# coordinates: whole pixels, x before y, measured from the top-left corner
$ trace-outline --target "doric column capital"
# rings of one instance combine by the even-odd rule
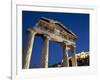
[[[27,32],[30,32],[34,35],[37,33],[35,29],[31,28],[29,28],[28,27]]]
[[[67,41],[63,41],[64,45],[65,44],[69,43]]]
[[[76,44],[74,44],[76,43],[72,44],[72,48],[76,48]]]
[[[70,48],[68,46],[67,42],[63,42],[63,46],[67,49],[65,50],[70,50]]]
[[[49,35],[45,34],[44,33],[43,38],[46,38],[47,40],[51,40],[50,39]]]

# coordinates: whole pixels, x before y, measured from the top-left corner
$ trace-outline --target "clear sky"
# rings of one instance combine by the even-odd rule
[[[78,53],[84,51],[89,51],[89,14],[77,13],[60,13],[56,12],[58,13],[54,12],[43,12],[27,11],[22,11],[22,41],[23,49],[26,44],[26,31],[29,26],[33,26],[34,27],[37,22],[38,21],[40,17],[46,17],[60,22],[69,29],[73,32],[78,36],[78,39],[76,41],[76,52]],[[58,43],[50,41],[49,46],[49,65],[61,62],[62,56],[62,46]],[[34,44],[33,48],[34,47],[32,52],[32,56],[31,60],[30,67],[34,67],[34,65],[40,65],[41,55],[42,46],[43,40],[41,37],[37,36],[36,35]],[[70,51],[69,53],[69,57],[71,55]]]

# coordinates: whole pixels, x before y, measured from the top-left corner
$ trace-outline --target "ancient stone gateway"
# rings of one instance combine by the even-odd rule
[[[63,47],[63,51],[62,55],[63,53],[62,66],[64,67],[68,67],[69,65],[68,51],[71,50],[72,52],[72,66],[77,66],[77,62],[75,49],[76,45],[75,47],[75,41],[77,37],[72,31],[67,29],[64,25],[57,21],[52,20],[44,17],[40,18],[40,19],[34,28],[28,28],[27,31],[27,38],[26,47],[24,51],[24,58],[23,67],[24,69],[28,69],[30,64],[30,62],[32,51],[32,47],[34,43],[34,39],[36,34],[40,35],[42,36],[44,40],[42,50],[41,65],[42,68],[48,68],[48,61],[49,43],[50,39],[51,41],[55,41],[59,43],[61,43],[61,44]]]

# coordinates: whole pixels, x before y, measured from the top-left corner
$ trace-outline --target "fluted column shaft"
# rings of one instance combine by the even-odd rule
[[[72,52],[72,66],[77,66],[77,59],[76,54],[75,47],[73,47],[71,48]]]
[[[48,57],[49,53],[48,55],[49,49],[49,37],[48,36],[44,36],[44,40],[42,50],[41,63],[41,67],[44,68],[48,68]]]
[[[64,67],[68,67],[69,65],[68,52],[69,49],[68,48],[66,44],[64,44],[63,47],[63,61],[62,66]]]
[[[23,68],[26,69],[28,69],[30,64],[31,57],[33,44],[34,43],[34,39],[36,32],[37,31],[32,30],[34,29],[28,28],[27,32],[27,36],[26,47],[24,50],[24,55],[23,53],[24,57]]]

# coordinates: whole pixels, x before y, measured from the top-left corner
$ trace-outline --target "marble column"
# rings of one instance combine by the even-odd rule
[[[76,53],[74,45],[71,49],[72,53],[72,66],[77,66],[77,60]]]
[[[62,66],[64,67],[68,67],[69,65],[69,64],[68,51],[69,49],[65,43],[63,46],[63,59]]]
[[[24,50],[24,52],[23,56],[24,54],[23,58],[24,56],[23,67],[24,69],[28,69],[30,64],[31,55],[32,53],[32,49],[34,41],[34,38],[37,32],[31,28],[28,28],[27,33],[27,35],[26,46]]]
[[[45,34],[43,38],[44,40],[42,50],[41,63],[41,67],[44,68],[48,68],[48,57],[49,53],[48,55],[49,51],[49,37],[46,35]]]

